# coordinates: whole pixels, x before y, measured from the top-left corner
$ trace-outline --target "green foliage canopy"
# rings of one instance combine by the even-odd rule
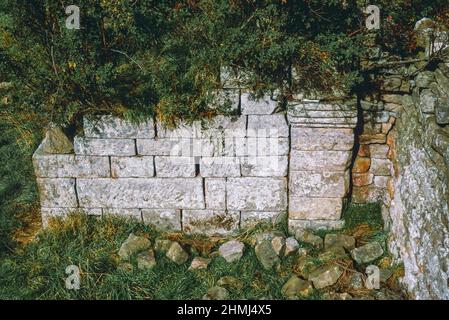
[[[108,112],[123,115],[155,116],[168,123],[173,123],[178,119],[190,120],[212,116],[221,109],[210,109],[211,94],[220,86],[219,75],[221,67],[228,67],[250,74],[248,86],[256,92],[268,92],[277,88],[286,95],[297,90],[319,89],[324,91],[334,87],[347,92],[353,91],[361,81],[360,62],[366,55],[366,38],[368,33],[364,27],[363,1],[317,0],[183,0],[151,0],[133,1],[79,0],[75,2],[81,11],[81,30],[67,30],[65,8],[74,1],[56,0],[4,0],[0,5],[0,81],[11,81],[13,85],[8,101],[14,112],[37,113],[42,119],[42,125],[51,122],[67,125],[75,122],[84,114]],[[388,27],[393,30],[399,25],[405,30],[411,30],[415,21],[424,15],[433,16],[447,9],[447,1],[381,0],[379,4],[383,17],[391,17]],[[397,34],[399,40],[386,43],[386,48],[396,52],[405,52],[404,34]],[[295,67],[299,81],[291,82],[291,67]],[[380,33],[392,38],[386,29]]]

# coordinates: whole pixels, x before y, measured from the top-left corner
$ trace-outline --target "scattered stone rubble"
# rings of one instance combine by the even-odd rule
[[[352,236],[339,233],[327,233],[323,239],[307,230],[298,230],[296,238],[292,237],[287,237],[280,231],[258,231],[254,236],[244,243],[239,240],[234,239],[223,242],[218,246],[218,255],[213,250],[205,256],[200,255],[196,250],[186,248],[179,242],[161,238],[155,239],[154,245],[145,237],[132,234],[122,244],[118,252],[121,261],[116,268],[131,273],[134,269],[132,262],[134,257],[137,265],[137,270],[148,270],[154,268],[157,264],[155,252],[162,258],[182,267],[189,265],[187,272],[200,272],[207,271],[210,264],[216,259],[221,259],[230,265],[239,262],[248,251],[253,251],[260,264],[260,270],[279,272],[279,277],[284,277],[286,281],[280,290],[281,295],[286,299],[308,299],[315,295],[325,299],[337,299],[341,300],[358,299],[380,299],[393,298],[398,299],[402,297],[385,286],[394,273],[388,266],[392,263],[387,259],[380,259],[384,254],[382,247],[378,242],[372,242],[356,247],[356,239]],[[229,275],[217,279],[214,286],[204,293],[203,299],[210,300],[224,300],[229,299],[229,291],[244,289],[244,283],[237,278]],[[378,268],[380,288],[367,288],[365,284],[367,276],[364,272],[366,266],[372,269]],[[285,259],[291,259],[295,262],[287,278],[282,266]],[[379,267],[367,264],[379,259]],[[245,249],[245,243],[250,246]]]

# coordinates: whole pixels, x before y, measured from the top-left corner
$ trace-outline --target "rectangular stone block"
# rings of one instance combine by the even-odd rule
[[[223,155],[220,148],[223,148],[223,138],[218,138],[214,139],[191,139],[191,154],[183,154],[183,156],[198,157],[206,157],[219,156]]]
[[[291,235],[295,235],[297,230],[302,230],[307,229],[315,231],[322,231],[339,230],[343,228],[345,224],[344,220],[300,220],[288,219],[288,230]]]
[[[307,110],[303,109],[305,110],[299,110],[295,113],[295,117],[300,118],[310,118],[314,119],[331,118],[352,118],[357,117],[357,111],[355,110],[326,110],[328,111],[320,110]]]
[[[222,210],[226,209],[226,178],[205,178],[205,193],[206,207],[207,209]]]
[[[157,137],[160,138],[201,138],[201,122],[197,121],[190,124],[183,122],[179,124],[174,128],[168,128],[159,123],[158,122],[156,126],[157,130]]]
[[[368,172],[362,173],[354,173],[353,171],[352,177],[352,181],[354,186],[364,186],[369,185],[373,183],[374,176],[373,174]]]
[[[60,178],[73,177],[73,167],[75,155],[71,154],[45,154],[39,155],[35,154],[33,157],[33,163],[35,175],[42,178]]]
[[[149,225],[153,225],[160,230],[167,231],[182,231],[181,222],[181,210],[169,209],[142,209],[142,215],[144,223]]]
[[[389,151],[390,147],[386,144],[373,144],[371,145],[370,146],[370,153],[372,158],[381,159],[387,159],[387,155]]]
[[[288,168],[288,156],[265,156],[263,157],[245,157],[241,158],[241,168],[242,176],[265,177],[283,177],[287,176]]]
[[[33,163],[35,170],[36,177],[51,178],[64,178],[77,177],[85,178],[110,177],[109,161],[109,157],[93,156],[76,156],[72,154],[46,154],[33,157]]]
[[[232,148],[229,155],[238,156],[281,156],[288,155],[290,147],[289,138],[283,138],[254,137],[250,138],[235,138],[229,142],[227,139],[225,143],[231,144]]]
[[[244,177],[240,178],[228,178],[227,185],[227,205],[228,209],[233,210],[260,211],[279,211],[286,210],[287,204],[287,182],[286,178],[272,178],[250,177]]]
[[[336,220],[340,219],[342,213],[343,205],[343,198],[320,198],[298,197],[294,194],[290,194],[289,209],[289,218],[292,219],[315,220]]]
[[[378,134],[363,134],[359,136],[359,141],[361,145],[372,144],[385,144],[387,139],[387,138],[386,134],[380,133]]]
[[[155,128],[153,120],[150,120],[133,123],[134,122],[109,115],[105,115],[101,116],[92,116],[84,117],[83,121],[84,127],[84,136],[88,138],[107,138],[111,139],[124,138],[128,139],[145,138],[154,138],[155,134]]]
[[[388,176],[375,176],[374,179],[374,185],[378,188],[383,189],[387,189],[388,184],[390,179],[392,179]]]
[[[269,115],[273,113],[276,108],[277,102],[267,95],[263,97],[259,98],[254,97],[251,93],[241,93],[241,113],[245,115]]]
[[[219,115],[213,118],[205,124],[201,132],[201,136],[206,139],[210,138],[225,137],[246,137],[247,116],[232,117]]]
[[[42,207],[51,208],[71,208],[78,207],[78,204],[75,189],[75,179],[67,178],[37,178],[37,182],[39,190],[40,199],[40,203]]]
[[[140,155],[169,156],[200,157],[209,157],[217,155],[220,146],[219,141],[204,139],[178,138],[162,138],[160,139],[137,139],[137,153]]]
[[[319,101],[299,102],[291,101],[288,106],[288,114],[295,116],[301,115],[305,111],[356,111],[356,107],[353,103],[343,104],[334,104],[324,103]]]
[[[124,178],[134,177],[138,177],[142,178],[154,176],[154,160],[152,156],[144,156],[142,157],[111,157],[111,174],[113,178],[119,178],[126,177]]]
[[[241,176],[240,163],[240,159],[235,157],[202,157],[200,164],[200,173],[202,177],[237,177]]]
[[[187,153],[190,148],[191,139],[171,138],[158,138],[156,139],[136,139],[137,147],[137,151],[138,155],[168,156],[180,156],[184,153]]]
[[[291,128],[291,148],[295,150],[308,151],[328,150],[333,151],[348,151],[353,149],[354,145],[354,137],[355,137],[353,129],[349,129],[341,128],[343,129],[317,128],[308,128],[294,127]]]
[[[343,128],[347,128],[354,129],[356,125],[352,123],[330,123],[326,124],[320,123],[296,123],[292,122],[289,118],[289,124],[290,122],[292,126],[298,127],[313,128],[336,128],[338,129]]]
[[[203,154],[202,157],[234,157],[234,139],[238,140],[241,139],[245,139],[244,137],[240,138],[236,137],[223,137],[221,134],[215,137],[205,138],[197,141],[202,141],[207,144],[208,143],[212,145],[213,152]],[[208,148],[206,144],[206,151]],[[197,142],[200,143],[202,142]]]
[[[77,188],[80,206],[89,208],[93,207],[112,208],[142,208],[165,209],[181,209],[185,208],[200,209],[205,209],[203,186],[202,178],[174,178],[170,179],[162,178],[130,178],[108,179],[100,178],[102,179],[77,179]]]
[[[293,125],[298,123],[305,124],[334,125],[338,126],[341,125],[349,125],[353,127],[355,127],[357,123],[358,119],[356,116],[355,117],[351,117],[345,118],[346,117],[334,118],[319,118],[297,117],[291,117],[289,118],[289,122]]]
[[[192,157],[183,157],[161,156],[156,156],[155,159],[156,172],[156,176],[161,177],[195,177],[196,175],[195,159]]]
[[[104,208],[103,210],[103,214],[105,215],[109,215],[126,218],[131,218],[140,221],[142,221],[142,213],[140,209],[132,208]]]
[[[379,159],[373,158],[371,159],[371,163],[370,172],[372,173],[376,176],[390,176],[391,174],[391,170],[392,164],[390,160],[388,159]]]
[[[292,150],[290,157],[290,170],[297,171],[342,171],[346,170],[349,166],[351,161],[352,153],[351,151],[304,151]]]
[[[183,210],[182,213],[183,227],[183,231],[188,234],[201,234],[209,236],[223,236],[228,235],[237,231],[239,227],[240,217],[240,212],[238,211],[194,210]]]
[[[135,140],[131,139],[99,139],[93,138],[75,137],[74,144],[75,154],[80,155],[112,156],[132,156],[136,155]]]
[[[347,194],[349,187],[349,171],[343,172],[323,172],[301,171],[290,171],[290,199],[294,199],[294,197],[309,197],[324,198],[328,197],[335,198],[343,197]]]
[[[266,223],[270,224],[274,226],[281,221],[283,217],[285,217],[286,212],[284,211],[241,211],[241,220],[240,224],[241,228],[247,229],[253,228],[257,225],[261,223]]]
[[[247,137],[289,137],[289,128],[284,114],[274,114],[272,115],[252,115],[248,116],[248,124]]]

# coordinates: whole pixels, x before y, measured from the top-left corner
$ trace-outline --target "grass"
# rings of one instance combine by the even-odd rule
[[[237,278],[243,283],[243,289],[229,289],[231,299],[258,299],[263,298],[282,299],[280,291],[282,286],[291,274],[294,258],[288,258],[283,261],[281,271],[266,271],[261,268],[253,250],[247,250],[243,258],[236,263],[228,264],[220,257],[214,258],[207,270],[188,271],[189,262],[179,267],[157,252],[157,266],[150,271],[124,271],[117,269],[118,258],[116,254],[121,244],[131,232],[148,236],[152,240],[162,235],[150,227],[128,220],[110,217],[97,220],[92,217],[74,215],[63,221],[53,221],[51,228],[39,234],[35,240],[10,257],[0,262],[0,299],[201,299],[208,289],[216,283],[220,277],[229,275]],[[77,291],[65,289],[65,268],[71,264],[79,266],[81,273],[81,289]],[[196,237],[188,237],[170,234],[165,236],[175,237],[188,248],[206,240]],[[318,297],[313,295],[312,299]]]
[[[151,270],[137,270],[135,260],[130,261],[134,266],[134,271],[124,271],[117,267],[120,262],[117,253],[121,245],[131,232],[148,237],[153,241],[157,238],[165,238],[178,241],[190,252],[190,260],[198,251],[204,256],[210,256],[225,239],[213,239],[196,236],[189,236],[178,233],[161,233],[151,227],[131,220],[114,217],[106,217],[99,219],[79,214],[75,214],[64,220],[53,220],[49,228],[37,234],[36,238],[28,244],[17,248],[15,253],[0,259],[0,299],[164,299],[200,299],[222,276],[233,276],[243,284],[242,288],[229,289],[230,299],[283,299],[281,292],[282,286],[295,271],[297,256],[283,257],[280,269],[267,271],[263,269],[250,246],[253,235],[257,232],[266,230],[268,226],[260,225],[255,229],[245,230],[236,237],[247,244],[245,254],[238,262],[230,264],[220,257],[213,258],[207,270],[189,271],[190,261],[180,266],[168,260],[162,253],[156,252],[157,265]],[[355,235],[359,243],[380,239],[385,246],[385,235],[379,208],[375,205],[361,206],[351,205],[345,215],[347,226],[341,232]],[[65,268],[70,265],[77,265],[81,271],[81,290],[69,290],[65,288]],[[323,292],[315,290],[307,299],[321,299]],[[318,252],[311,251],[312,259]]]

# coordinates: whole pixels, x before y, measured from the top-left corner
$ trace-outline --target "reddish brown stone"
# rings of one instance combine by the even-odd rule
[[[382,123],[382,133],[384,134],[388,134],[394,125],[396,120],[396,118],[392,117],[390,117],[388,122],[386,123]]]
[[[356,186],[364,186],[372,184],[373,182],[374,175],[371,173],[367,173],[369,172],[365,173],[354,173],[352,176],[353,185]]]
[[[387,158],[393,161],[397,158],[396,146],[395,142],[396,138],[396,132],[397,131],[393,130],[388,134],[386,143],[390,146],[390,148],[387,154]]]
[[[371,159],[367,157],[361,157],[357,156],[355,160],[354,165],[352,171],[354,173],[364,173],[369,171],[371,164]]]
[[[371,144],[375,143],[384,144],[386,141],[387,136],[385,134],[381,133],[372,135],[364,134],[359,137],[360,143],[361,144]]]
[[[369,145],[360,145],[360,147],[358,151],[358,156],[363,157],[370,157],[370,149]]]
[[[354,185],[352,195],[352,201],[357,204],[361,204],[372,203],[377,202],[380,198],[380,193],[378,188],[377,188],[373,185],[369,185],[367,186],[355,187]]]

